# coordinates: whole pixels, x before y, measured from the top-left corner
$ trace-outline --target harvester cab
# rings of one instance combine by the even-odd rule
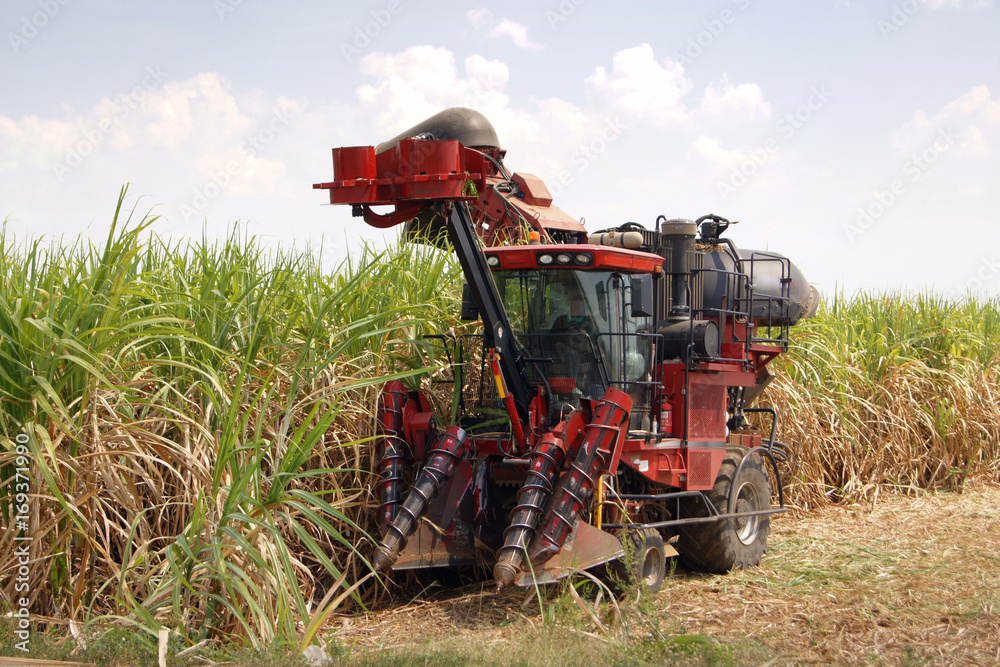
[[[583,398],[599,400],[608,388],[617,387],[630,395],[638,419],[638,405],[648,404],[647,396],[652,385],[654,339],[653,326],[652,275],[658,264],[654,258],[636,265],[636,258],[613,250],[577,244],[557,246],[530,246],[526,255],[523,246],[487,249],[487,261],[495,266],[493,276],[520,347],[530,363],[529,381],[549,397],[547,424],[556,424]]]
[[[659,218],[652,230],[633,223],[593,234],[557,207],[544,184],[532,175],[508,172],[495,130],[480,113],[467,109],[449,109],[379,145],[333,149],[334,180],[313,187],[329,190],[330,203],[351,205],[355,215],[380,228],[403,223],[406,238],[440,243],[444,235],[457,256],[467,282],[463,315],[483,320],[483,332],[461,339],[457,378],[464,398],[459,422],[439,431],[427,396],[396,381],[385,386],[380,403],[375,464],[381,533],[375,567],[401,569],[490,563],[498,587],[546,582],[634,553],[631,576],[653,590],[662,580],[665,558],[675,547],[689,566],[715,572],[757,564],[765,550],[771,515],[784,509],[778,464],[789,452],[777,439],[778,413],[751,405],[772,377],[767,364],[788,347],[788,327],[815,311],[819,296],[790,261],[777,253],[741,250],[723,235],[730,222],[712,214],[696,221]],[[380,204],[394,207],[390,213],[375,213]],[[414,479],[405,494],[403,479]]]

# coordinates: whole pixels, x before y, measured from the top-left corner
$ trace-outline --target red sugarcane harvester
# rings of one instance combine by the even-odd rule
[[[545,185],[532,175],[508,172],[495,130],[485,117],[469,109],[448,109],[378,146],[334,148],[334,181],[315,185],[376,228],[405,223],[404,234],[415,240],[448,240],[464,271],[463,318],[482,320],[482,333],[454,340],[454,377],[461,398],[458,423],[439,431],[428,397],[395,381],[383,388],[378,419],[377,460],[380,537],[374,566],[393,570],[490,563],[498,587],[550,582],[579,570],[621,559],[633,580],[655,590],[663,579],[665,559],[676,552],[692,567],[714,573],[757,564],[765,550],[771,516],[784,507],[778,464],[789,452],[776,438],[778,415],[771,409],[749,407],[771,378],[767,364],[788,347],[788,327],[814,312],[819,296],[790,261],[777,253],[740,250],[723,234],[731,222],[711,214],[694,221],[658,217],[654,230],[632,223],[589,235],[582,224],[556,207]],[[747,413],[761,413],[765,434],[748,423]],[[771,507],[772,479],[779,507]],[[389,213],[376,213],[375,206],[393,206]]]

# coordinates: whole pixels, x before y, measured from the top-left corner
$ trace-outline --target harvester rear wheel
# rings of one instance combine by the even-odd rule
[[[734,568],[744,568],[758,565],[766,549],[767,537],[770,531],[770,515],[757,515],[725,519],[710,523],[692,524],[681,527],[678,550],[684,563],[693,569],[706,572],[725,573]],[[756,454],[745,463],[737,479],[733,479],[746,451],[743,447],[729,447],[709,498],[720,514],[727,514],[730,491],[735,487],[733,514],[770,509],[770,485],[760,457]],[[691,505],[691,516],[707,516],[707,507],[700,501]]]

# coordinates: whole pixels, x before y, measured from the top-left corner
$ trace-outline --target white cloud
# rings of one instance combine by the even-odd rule
[[[898,155],[908,156],[927,149],[944,137],[954,137],[956,153],[972,156],[988,156],[1000,147],[1000,101],[992,98],[991,92],[985,84],[973,88],[955,100],[942,107],[930,117],[923,109],[914,113],[910,120],[891,134],[891,142]]]
[[[668,126],[687,120],[688,114],[681,100],[692,88],[692,82],[685,76],[683,66],[672,60],[656,61],[651,45],[643,44],[639,46],[619,51],[614,55],[611,74],[602,66],[597,67],[594,72],[585,82],[588,98],[598,106],[620,111],[655,126]]]
[[[618,131],[607,127],[612,120],[607,114],[584,108],[555,97],[533,98],[521,105],[514,106],[505,91],[511,73],[504,63],[475,54],[465,60],[461,69],[448,49],[419,46],[394,54],[373,53],[362,60],[362,71],[375,80],[358,88],[357,95],[363,114],[373,119],[370,142],[374,143],[388,138],[444,108],[462,106],[476,109],[485,115],[495,127],[502,144],[507,150],[511,168],[550,178],[572,167],[574,152],[599,138],[604,141]]]
[[[529,50],[540,50],[544,48],[544,45],[532,41],[528,38],[527,31],[527,27],[522,24],[511,21],[507,19],[503,19],[499,24],[487,33],[487,36],[495,38],[500,37],[510,37],[514,44],[519,48]]]
[[[52,160],[61,157],[65,149],[75,140],[82,136],[87,124],[84,118],[77,116],[60,119],[41,118],[37,116],[28,116],[18,121],[0,115],[0,153],[8,159],[4,163],[14,169],[19,163],[40,168],[48,168]]]
[[[45,221],[58,234],[59,220],[68,218],[64,211],[57,212],[60,202],[82,202],[88,197],[111,198],[127,181],[136,184],[132,192],[150,196],[150,206],[157,204],[175,229],[196,235],[206,216],[235,204],[244,206],[263,194],[283,201],[306,200],[309,194],[297,174],[291,178],[286,164],[303,162],[301,157],[289,154],[286,143],[295,123],[308,118],[298,102],[257,92],[236,96],[228,80],[216,73],[202,73],[184,81],[145,84],[127,93],[102,98],[91,109],[79,113],[71,110],[50,119],[30,116],[19,119],[0,116],[0,170],[9,189],[20,196],[8,198],[6,214],[17,220]]]
[[[649,46],[619,52],[609,73],[600,69],[585,83],[594,105],[578,105],[556,96],[513,102],[505,91],[511,74],[505,63],[476,56],[457,62],[450,50],[422,46],[391,54],[373,53],[361,62],[364,73],[372,80],[357,90],[361,114],[370,118],[374,126],[364,134],[372,144],[385,139],[449,106],[469,106],[482,112],[493,124],[508,155],[507,164],[513,170],[533,173],[546,181],[567,212],[615,223],[612,208],[623,206],[618,196],[596,209],[590,183],[618,183],[624,164],[630,175],[637,168],[649,170],[648,163],[638,168],[630,152],[635,150],[635,132],[642,132],[664,152],[677,156],[686,169],[657,177],[661,189],[669,186],[683,192],[697,185],[700,195],[714,195],[714,182],[753,158],[755,148],[723,137],[698,136],[704,126],[718,127],[721,120],[764,117],[771,110],[757,84],[732,85],[726,77],[712,84],[706,94],[716,115],[689,113],[680,99],[693,89],[681,66],[669,61],[657,62]],[[763,174],[754,177],[759,190],[773,191],[774,176]],[[777,157],[767,154],[768,166]]]
[[[746,152],[738,149],[730,150],[723,148],[719,139],[702,135],[697,138],[688,154],[689,157],[699,157],[720,168],[731,168],[737,166],[747,158]]]
[[[504,93],[510,74],[505,63],[475,54],[464,61],[465,77],[460,77],[452,52],[447,49],[428,46],[414,46],[396,54],[372,53],[361,60],[361,73],[374,78],[376,83],[359,86],[356,95],[363,108],[375,118],[375,130],[380,137],[388,138],[409,126],[445,108],[456,106],[478,108],[489,117],[490,113],[507,107],[510,98]]]
[[[150,143],[170,149],[193,139],[210,148],[222,149],[237,138],[241,139],[253,129],[254,121],[242,112],[232,92],[231,84],[216,73],[202,73],[183,83],[166,83],[162,89],[152,90],[140,106],[144,124],[143,130]],[[105,99],[98,108],[99,113],[112,113],[113,102]]]
[[[478,30],[493,23],[493,15],[491,11],[485,8],[480,8],[471,10],[466,13],[466,17],[473,27]]]
[[[756,83],[748,83],[733,85],[725,74],[719,81],[709,84],[701,101],[701,111],[711,116],[732,118],[739,120],[756,120],[770,116],[772,108],[770,103],[764,100],[762,91]]]
[[[470,9],[466,14],[466,18],[475,30],[481,30],[489,26],[493,26],[485,35],[490,38],[500,38],[509,37],[518,48],[529,50],[543,50],[545,45],[529,40],[527,26],[505,18],[496,24],[494,14],[486,8]]]
[[[727,149],[719,138],[700,135],[694,142],[687,153],[687,157],[707,164],[708,168],[715,171],[711,181],[717,186],[719,182],[732,184],[731,180],[734,174],[739,173],[746,177],[746,182],[750,182],[751,178],[758,189],[765,189],[783,181],[783,175],[774,171],[774,166],[781,162],[781,152],[771,151],[759,146],[743,145],[737,148]],[[737,183],[744,182],[737,176]]]

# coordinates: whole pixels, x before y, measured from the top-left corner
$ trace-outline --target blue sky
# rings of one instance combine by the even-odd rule
[[[508,166],[546,179],[560,206],[595,230],[633,220],[650,226],[657,215],[692,218],[711,212],[742,221],[729,233],[740,246],[783,251],[825,292],[907,288],[960,296],[970,289],[1000,295],[1000,97],[1000,16],[991,0],[819,0],[812,2],[736,0],[613,3],[601,0],[510,1],[499,6],[473,2],[265,2],[261,0],[5,0],[0,6],[0,216],[18,237],[100,236],[108,226],[118,190],[127,181],[140,210],[159,213],[156,233],[174,238],[226,235],[237,220],[269,242],[321,248],[326,262],[334,263],[366,239],[385,244],[395,235],[368,229],[346,211],[327,206],[310,184],[331,179],[330,148],[342,145],[374,144],[447,106],[473,106],[491,118],[508,150]]]

